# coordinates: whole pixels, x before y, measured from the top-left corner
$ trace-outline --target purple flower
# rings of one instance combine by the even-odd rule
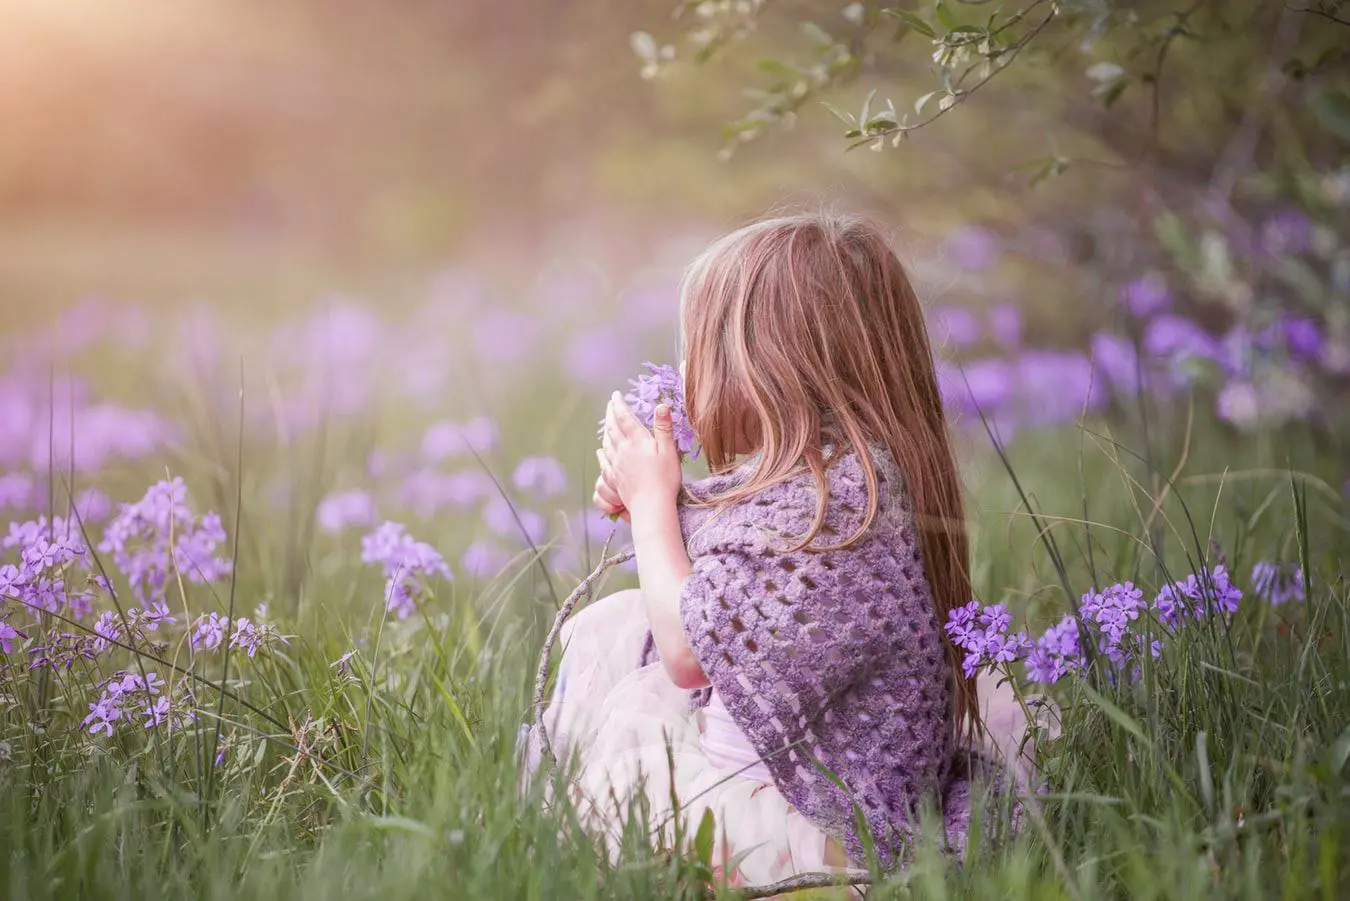
[[[512,504],[507,498],[497,495],[488,501],[483,510],[483,521],[493,533],[501,537],[522,540],[529,544],[537,545],[543,542],[547,533],[547,524],[545,518],[537,512]]]
[[[968,348],[980,339],[980,324],[978,318],[970,311],[961,307],[945,306],[931,310],[935,343],[939,345],[948,345],[956,349]]]
[[[1023,353],[1016,362],[1020,417],[1030,425],[1050,425],[1074,421],[1085,413],[1098,409],[1105,403],[1107,396],[1102,384],[1095,380],[1092,364],[1083,354],[1073,352],[1038,351]]]
[[[647,362],[648,373],[629,381],[633,388],[624,398],[636,418],[647,428],[653,428],[656,406],[663,404],[670,409],[674,439],[679,452],[697,458],[699,451],[697,437],[686,413],[683,382],[678,370],[668,365],[659,365]]]
[[[330,668],[335,670],[340,674],[347,674],[351,671],[350,661],[358,652],[355,648],[346,652],[330,664]]]
[[[413,540],[402,525],[388,521],[362,539],[362,562],[380,565],[386,577],[385,598],[387,608],[402,620],[416,611],[416,596],[427,591],[425,579],[438,575],[448,580],[453,576],[441,554],[427,544]]]
[[[1111,647],[1119,647],[1130,627],[1130,623],[1138,619],[1140,613],[1145,607],[1142,590],[1137,588],[1130,581],[1110,586],[1099,593],[1090,592],[1081,598],[1080,614],[1096,625],[1104,634]]]
[[[1093,368],[1100,381],[1120,397],[1133,397],[1138,393],[1141,373],[1136,348],[1127,338],[1100,331],[1091,338],[1091,353]]]
[[[3,620],[0,620],[0,650],[7,654],[12,652],[13,648],[12,640],[26,638],[26,634],[14,628]]]
[[[171,573],[175,570],[188,581],[202,583],[216,580],[230,573],[231,560],[214,556],[226,537],[220,518],[209,511],[198,520],[187,505],[187,488],[180,477],[153,485],[141,500],[133,504],[124,504],[105,532],[99,551],[111,554],[118,568],[126,575],[135,595],[145,604],[162,598]]]
[[[122,716],[122,711],[114,699],[105,695],[97,702],[89,705],[90,713],[82,722],[82,727],[87,727],[92,736],[102,730],[107,738],[112,736],[114,729],[114,725]]]
[[[1299,255],[1307,252],[1311,245],[1312,231],[1312,224],[1308,217],[1300,211],[1292,208],[1286,208],[1273,214],[1263,223],[1260,240],[1262,248],[1271,255]]]
[[[1008,349],[1015,349],[1020,345],[1023,327],[1022,317],[1017,307],[1011,304],[1001,304],[989,310],[988,321],[989,331],[1000,344]]]
[[[119,614],[115,611],[104,611],[98,618],[93,626],[94,638],[92,644],[95,653],[101,653],[111,647],[114,642],[120,642],[122,635],[122,624]]]
[[[1191,380],[1187,370],[1195,360],[1221,360],[1222,353],[1219,343],[1199,325],[1191,320],[1175,315],[1163,315],[1149,322],[1143,336],[1143,348],[1151,358],[1168,361],[1173,367],[1173,376],[1183,385]]]
[[[1254,565],[1251,576],[1253,592],[1273,605],[1279,606],[1292,602],[1302,602],[1305,598],[1305,589],[1302,569],[1298,564],[1284,565],[1267,561],[1260,561]]]
[[[1129,282],[1121,288],[1120,294],[1122,302],[1132,315],[1141,318],[1146,318],[1168,307],[1171,300],[1170,292],[1165,278],[1160,273],[1151,272]]]
[[[564,352],[564,361],[566,372],[571,381],[587,389],[600,390],[613,383],[629,371],[633,361],[634,336],[620,325],[610,325],[585,329],[572,336]]]
[[[1293,358],[1305,362],[1318,360],[1322,354],[1325,343],[1322,333],[1315,320],[1308,317],[1285,314],[1275,323],[1262,331],[1256,338],[1256,344],[1266,350],[1278,348],[1284,349]]]
[[[108,495],[96,488],[87,488],[74,498],[74,506],[80,517],[85,523],[99,522],[108,518],[113,513],[113,504]]]
[[[543,456],[533,456],[521,460],[513,473],[512,482],[517,489],[544,498],[555,497],[563,493],[567,487],[567,473],[562,464],[553,457]]]
[[[500,434],[495,423],[488,417],[478,417],[462,424],[446,420],[432,425],[425,434],[421,446],[422,456],[426,462],[435,463],[464,456],[471,456],[471,450],[481,454],[491,453],[500,441]]]
[[[1049,628],[1035,644],[1026,658],[1026,672],[1030,681],[1042,684],[1053,684],[1069,673],[1081,671],[1085,664],[1080,642],[1079,624],[1072,614],[1066,614],[1058,624]]]
[[[211,613],[198,618],[193,627],[193,631],[189,639],[190,647],[194,650],[215,651],[222,643],[230,624],[228,618],[212,611]]]
[[[1026,654],[1031,647],[1026,633],[1022,632],[1009,636],[1007,632],[1012,618],[1002,603],[982,608],[975,600],[963,606],[951,609],[945,629],[955,645],[967,652],[961,664],[965,677],[973,677],[982,666],[1013,662]]]
[[[997,263],[1000,252],[1000,240],[994,232],[981,226],[964,226],[953,231],[946,240],[946,253],[957,266],[968,271],[977,272],[989,269]]]
[[[509,552],[490,542],[484,541],[475,541],[468,546],[461,557],[460,563],[465,572],[476,578],[490,578],[496,576],[510,563],[512,556]]]
[[[374,499],[369,492],[360,490],[351,490],[331,493],[322,500],[317,508],[316,517],[321,529],[329,534],[338,533],[355,526],[370,526],[377,520],[378,514]]]
[[[25,510],[31,509],[37,496],[36,486],[32,477],[26,473],[14,472],[0,476],[0,510],[6,509]]]

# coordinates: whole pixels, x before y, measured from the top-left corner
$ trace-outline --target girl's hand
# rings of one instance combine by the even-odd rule
[[[617,492],[606,480],[603,474],[606,465],[606,461],[603,449],[597,449],[596,454],[601,467],[602,473],[597,479],[593,499],[593,505],[603,514],[609,517],[618,517],[630,522],[630,516]]]
[[[612,506],[616,501],[629,511],[665,504],[674,504],[682,482],[679,453],[675,443],[670,409],[660,404],[654,412],[654,429],[649,431],[634,416],[619,393],[615,391],[608,405],[600,455],[601,476],[597,486],[596,499]],[[606,494],[600,492],[600,482],[604,483]]]

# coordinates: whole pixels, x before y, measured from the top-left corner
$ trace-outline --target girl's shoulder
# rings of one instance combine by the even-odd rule
[[[716,498],[744,484],[753,466],[753,460],[733,472],[686,484],[681,509],[682,528],[691,555],[724,550],[764,551],[794,546],[811,530],[817,515],[821,491],[814,475],[806,469],[751,494],[729,502],[716,502]],[[836,545],[854,536],[865,520],[870,498],[866,470],[857,451],[849,451],[829,460],[825,471],[827,491],[826,513],[823,527],[812,545]],[[888,452],[878,448],[868,449],[877,481],[878,507],[872,530],[894,527],[896,515],[905,516],[903,478]]]

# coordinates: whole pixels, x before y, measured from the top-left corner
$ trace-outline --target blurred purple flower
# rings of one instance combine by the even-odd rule
[[[451,474],[425,469],[411,473],[402,483],[399,489],[399,499],[402,504],[412,510],[422,519],[430,519],[446,508],[465,510],[496,493],[496,485],[488,474],[480,470],[470,470]]]
[[[1030,425],[1050,425],[1075,421],[1080,415],[1102,408],[1108,395],[1103,385],[1094,378],[1093,366],[1082,353],[1064,351],[1027,351],[1016,360],[1019,415]]]
[[[74,498],[74,506],[80,517],[85,523],[96,523],[107,519],[113,513],[113,503],[107,494],[99,489],[91,487],[83,490]]]
[[[1254,428],[1259,421],[1261,410],[1260,398],[1257,389],[1250,381],[1234,380],[1226,383],[1221,389],[1216,398],[1215,409],[1219,418],[1242,429],[1247,430]]]
[[[679,305],[679,287],[671,282],[627,291],[623,297],[624,319],[628,327],[637,331],[647,331],[666,328],[675,324],[678,317]]]
[[[1093,334],[1091,341],[1092,364],[1099,380],[1118,396],[1125,398],[1133,397],[1138,393],[1140,378],[1139,360],[1134,343],[1121,336],[1104,332]]]
[[[462,424],[450,421],[443,421],[430,426],[424,436],[421,447],[422,456],[428,462],[433,463],[470,455],[470,449],[480,454],[486,454],[495,450],[500,440],[500,434],[495,423],[489,417],[481,416]]]
[[[1306,253],[1311,246],[1312,234],[1312,222],[1306,215],[1297,209],[1285,208],[1271,215],[1262,225],[1260,241],[1262,249],[1272,255],[1298,255]]]
[[[28,510],[32,508],[36,499],[36,488],[33,478],[26,473],[16,472],[0,475],[0,509]]]
[[[471,324],[471,347],[481,362],[485,364],[503,364],[520,363],[535,355],[542,336],[541,322],[535,315],[499,308],[482,311]]]
[[[970,347],[980,339],[980,323],[975,314],[965,308],[953,306],[944,306],[930,310],[931,327],[934,337],[934,343],[940,346],[949,346],[958,350]]]
[[[617,553],[631,547],[631,530],[627,522],[620,520],[613,521],[592,507],[568,517],[567,529],[550,558],[550,568],[556,571],[584,575],[598,560],[598,554],[605,545],[606,541],[610,542],[609,554]],[[632,560],[624,568],[632,569]]]
[[[427,590],[426,580],[435,575],[448,580],[453,579],[452,573],[441,554],[429,545],[413,539],[402,525],[388,521],[362,539],[362,562],[380,565],[386,577],[385,596],[387,608],[403,620],[416,611],[416,597]]]
[[[571,337],[564,352],[564,367],[570,379],[584,388],[597,391],[606,389],[632,370],[634,336],[619,324],[583,329]]]
[[[114,562],[127,578],[136,597],[146,604],[162,598],[171,571],[175,570],[189,582],[202,583],[218,580],[231,571],[230,558],[215,555],[227,537],[218,515],[208,512],[199,519],[192,514],[187,502],[187,487],[180,477],[154,484],[139,502],[121,505],[120,511],[106,529],[99,550],[112,555]]]
[[[545,456],[533,456],[522,459],[513,473],[512,482],[516,489],[543,498],[556,497],[566,490],[568,482],[566,470],[556,458]]]
[[[1320,329],[1316,322],[1309,317],[1285,314],[1275,323],[1262,331],[1256,340],[1257,345],[1266,350],[1280,349],[1288,353],[1290,357],[1304,362],[1316,361],[1321,357],[1325,343]]]
[[[1146,318],[1169,307],[1171,302],[1171,294],[1166,280],[1162,274],[1157,272],[1150,272],[1125,284],[1120,291],[1121,301],[1132,315],[1139,318]]]
[[[1260,561],[1254,565],[1251,577],[1254,595],[1264,599],[1274,606],[1279,606],[1292,602],[1302,602],[1305,598],[1305,590],[1302,567],[1297,564],[1283,565],[1267,561]]]
[[[371,526],[378,520],[378,512],[374,498],[369,492],[362,490],[348,490],[330,493],[318,505],[316,515],[320,527],[326,532],[334,534],[355,526]]]
[[[945,243],[946,255],[959,267],[968,271],[977,272],[987,270],[997,263],[1000,252],[1000,240],[994,232],[981,226],[963,226],[949,234]]]
[[[1217,341],[1194,321],[1175,315],[1164,315],[1155,319],[1147,326],[1143,338],[1143,346],[1149,355],[1156,358],[1169,359],[1180,356],[1218,359],[1220,355]]]
[[[485,579],[494,577],[502,572],[512,559],[512,555],[498,545],[485,541],[475,541],[466,548],[460,560],[461,566],[468,575],[475,578]]]
[[[487,502],[483,510],[483,520],[490,530],[498,536],[537,545],[544,541],[547,531],[547,523],[543,516],[537,512],[514,505],[499,493]]]
[[[989,310],[988,323],[989,331],[1000,344],[1007,349],[1015,349],[1020,346],[1022,336],[1023,320],[1020,312],[1014,304],[1001,304]]]

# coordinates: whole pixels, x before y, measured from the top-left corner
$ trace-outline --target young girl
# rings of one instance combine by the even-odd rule
[[[922,839],[920,810],[937,809],[951,849],[963,849],[977,777],[1007,785],[1000,768],[969,749],[973,742],[995,750],[1025,778],[1030,774],[1016,744],[1026,726],[1015,700],[1004,691],[984,719],[998,719],[995,736],[983,730],[975,681],[960,677],[960,653],[943,636],[947,612],[971,599],[967,547],[960,489],[921,309],[902,266],[877,228],[851,216],[803,216],[759,222],[721,239],[689,268],[681,295],[686,410],[714,475],[684,486],[668,408],[658,407],[653,431],[643,428],[616,393],[607,409],[594,502],[601,511],[630,519],[641,588],[602,599],[575,617],[564,631],[559,688],[544,719],[560,757],[575,753],[580,764],[574,794],[595,824],[617,832],[636,792],[643,792],[651,821],[670,823],[673,793],[690,835],[710,808],[717,826],[716,861],[732,884],[766,884],[796,874],[865,866],[864,840],[856,826],[859,811],[884,866],[904,862],[906,844]]]

